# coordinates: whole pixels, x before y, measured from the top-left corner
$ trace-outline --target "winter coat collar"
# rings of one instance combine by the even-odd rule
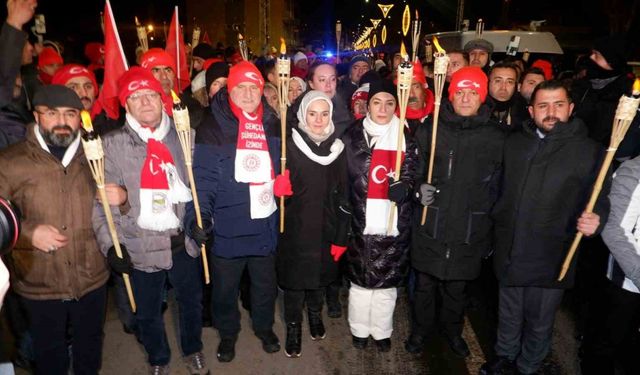
[[[470,129],[486,125],[490,120],[490,118],[493,108],[492,104],[486,103],[481,105],[477,115],[466,117],[461,116],[455,113],[451,102],[446,99],[443,103],[441,113],[441,117],[445,125],[455,130]]]
[[[587,129],[582,120],[576,117],[571,117],[567,123],[557,123],[551,131],[545,135],[544,141],[554,141],[572,138],[583,138],[587,136]],[[536,131],[537,128],[532,118],[523,123],[523,132],[525,136],[532,137],[538,139],[540,139]]]
[[[229,104],[229,95],[227,89],[223,88],[211,99],[210,110],[220,127],[225,139],[235,142],[238,134],[238,120],[234,115]],[[271,130],[272,133],[274,129],[268,129],[268,124],[277,119],[277,117],[263,97],[262,100],[262,104],[264,108],[262,123],[265,128],[265,132],[268,138]]]

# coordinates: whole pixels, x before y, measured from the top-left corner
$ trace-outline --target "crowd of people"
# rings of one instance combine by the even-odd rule
[[[179,94],[188,111],[194,141],[192,165],[187,165],[173,117],[172,89],[177,91],[176,59],[162,48],[140,50],[136,63],[117,80],[120,116],[109,116],[97,100],[104,77],[103,45],[91,42],[86,47],[87,62],[66,62],[57,46],[32,45],[22,27],[33,18],[36,0],[8,0],[8,16],[0,32],[0,195],[21,209],[22,229],[14,249],[3,258],[11,274],[11,288],[3,305],[20,358],[0,358],[30,367],[35,374],[97,374],[100,370],[108,280],[112,284],[122,328],[140,342],[146,353],[151,374],[168,374],[171,355],[163,320],[168,288],[172,288],[177,303],[180,353],[190,374],[209,374],[202,338],[203,327],[212,325],[218,333],[217,361],[232,362],[240,327],[239,297],[251,316],[252,329],[266,353],[280,352],[282,336],[285,356],[295,358],[302,355],[302,324],[306,317],[312,341],[328,336],[322,317],[340,318],[346,311],[353,347],[364,350],[371,341],[380,353],[391,350],[395,307],[399,293],[407,293],[411,304],[411,335],[395,338],[408,353],[421,354],[432,337],[440,331],[454,354],[464,359],[471,354],[461,332],[473,282],[483,276],[495,281],[488,286],[497,297],[496,343],[479,374],[536,374],[550,350],[555,316],[566,290],[575,287],[580,307],[576,325],[582,338],[582,374],[611,374],[625,370],[619,349],[638,329],[640,313],[640,249],[636,225],[640,217],[640,122],[635,120],[620,147],[593,212],[584,211],[611,135],[611,126],[620,95],[630,95],[633,78],[627,66],[623,37],[599,38],[570,74],[542,57],[530,63],[510,56],[499,61],[489,40],[473,39],[461,49],[448,51],[449,62],[437,129],[433,126],[435,105],[432,64],[411,61],[412,76],[405,123],[400,122],[395,78],[403,56],[354,55],[341,62],[303,50],[293,53],[285,114],[281,109],[275,59],[270,54],[244,61],[236,51],[200,44],[192,50],[193,74],[190,86]],[[120,257],[81,144],[81,111],[90,111],[104,150],[106,196],[120,244]],[[558,281],[560,267],[576,231],[588,237],[564,280]],[[283,292],[285,333],[273,332],[278,289]],[[212,283],[205,286],[200,249],[205,246]],[[128,302],[124,274],[131,281],[137,311]],[[191,196],[188,167],[193,169],[197,197]],[[280,231],[279,199],[284,199],[285,218]],[[281,171],[281,144],[286,144],[286,169]],[[348,288],[347,307],[343,309],[340,289]],[[427,180],[430,158],[434,158],[433,175]]]

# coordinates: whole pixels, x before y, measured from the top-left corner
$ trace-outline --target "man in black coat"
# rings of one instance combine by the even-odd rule
[[[526,100],[516,91],[518,80],[518,67],[514,63],[500,62],[491,67],[489,75],[489,96],[488,100],[493,106],[493,111],[491,115],[492,120],[496,121],[500,128],[508,132],[518,130],[524,120],[528,119],[529,115],[526,109],[527,105]]]
[[[422,206],[415,210],[411,250],[411,262],[416,274],[416,285],[414,307],[414,325],[411,335],[405,344],[406,351],[417,353],[422,351],[426,336],[433,333],[437,321],[436,306],[437,292],[441,292],[442,302],[439,313],[444,332],[451,348],[458,356],[465,357],[469,355],[469,349],[462,337],[463,317],[466,300],[465,289],[467,282],[479,276],[482,258],[490,249],[491,225],[489,213],[497,196],[497,187],[500,177],[503,147],[505,134],[490,120],[491,108],[484,103],[487,93],[487,76],[477,67],[464,67],[453,74],[449,90],[449,101],[445,101],[441,109],[435,154],[434,170],[431,185],[425,184],[429,160],[432,126],[419,126],[415,135],[420,154],[420,161],[415,178],[421,185],[417,194],[421,204],[428,207],[426,222],[421,226]]]
[[[520,374],[532,374],[538,370],[550,348],[555,314],[565,290],[573,285],[575,264],[573,264],[564,280],[558,282],[558,276],[568,248],[577,230],[587,236],[594,235],[606,218],[608,182],[604,187],[594,213],[583,212],[598,170],[603,148],[587,136],[586,128],[580,119],[570,117],[574,106],[566,88],[559,81],[547,81],[539,84],[533,92],[530,112],[532,119],[524,123],[522,132],[514,134],[506,141],[504,155],[504,177],[501,195],[493,211],[495,242],[494,268],[499,282],[499,322],[495,349],[497,358],[481,367],[481,374],[497,374],[516,366]]]

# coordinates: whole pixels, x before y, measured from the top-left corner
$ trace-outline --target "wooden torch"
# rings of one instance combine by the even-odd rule
[[[281,174],[285,174],[286,164],[286,116],[288,104],[288,95],[291,63],[286,54],[286,47],[285,40],[281,38],[280,56],[277,58],[276,69],[278,76],[277,84],[279,96],[279,103],[281,126]],[[284,196],[280,198],[280,233],[284,233],[284,219],[285,215]]]

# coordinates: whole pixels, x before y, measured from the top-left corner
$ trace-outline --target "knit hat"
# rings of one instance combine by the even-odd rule
[[[89,59],[90,63],[94,64],[98,64],[103,57],[105,52],[103,44],[98,42],[90,42],[85,45],[84,52],[85,56]]]
[[[44,85],[39,87],[34,96],[33,102],[33,106],[45,106],[50,108],[63,107],[67,107],[82,110],[84,107],[79,97],[73,90],[62,85],[52,84],[50,85]]]
[[[217,78],[224,77],[229,77],[229,67],[227,63],[220,61],[214,63],[206,69],[205,82],[207,90],[209,90],[212,84]]]
[[[203,64],[203,70],[207,70],[209,67],[215,63],[220,62],[224,62],[224,60],[219,58],[209,58],[205,60]]]
[[[359,100],[363,100],[368,102],[370,84],[366,84],[356,89],[351,98],[351,107],[349,107],[353,110],[356,101]]]
[[[298,126],[304,132],[315,142],[322,142],[330,137],[335,130],[335,126],[332,120],[333,108],[333,104],[331,100],[324,92],[316,90],[312,90],[304,94],[297,112]],[[318,135],[312,134],[308,128],[308,125],[306,121],[306,115],[310,104],[319,100],[323,100],[329,104],[329,124],[322,135]]]
[[[198,57],[203,59],[204,60],[215,57],[215,52],[212,46],[206,43],[200,43],[194,48],[192,53],[193,57]]]
[[[492,43],[484,39],[475,39],[466,43],[464,47],[464,52],[469,53],[473,50],[478,49],[484,50],[485,51],[490,55],[494,52],[494,47]]]
[[[375,81],[370,84],[369,89],[369,94],[367,102],[369,106],[370,102],[375,95],[381,92],[385,92],[390,94],[395,98],[396,104],[398,103],[397,90],[395,85],[391,81],[387,80],[378,80],[380,81]]]
[[[302,60],[308,60],[307,56],[302,52],[297,52],[293,57],[293,61],[294,65],[298,62]]]
[[[255,65],[247,61],[242,61],[235,65],[230,68],[227,83],[228,90],[229,92],[240,83],[247,82],[255,83],[259,87],[261,96],[264,88],[264,81],[261,74]]]
[[[71,79],[77,77],[85,77],[91,80],[91,81],[94,86],[96,93],[99,88],[94,73],[89,70],[85,67],[81,65],[75,64],[67,64],[59,69],[53,76],[51,84],[61,85],[65,85]]]
[[[488,79],[486,75],[479,67],[473,66],[468,66],[460,69],[452,75],[449,87],[449,100],[452,101],[457,90],[461,89],[470,88],[476,91],[480,96],[481,102],[485,101],[488,91]]]
[[[626,39],[623,37],[618,35],[614,36],[604,37],[597,39],[594,43],[593,49],[599,52],[614,70],[624,70],[627,62],[627,56]]]
[[[55,49],[51,47],[44,47],[41,52],[38,56],[38,67],[42,68],[47,65],[56,64],[60,64],[60,65],[64,64],[63,59],[59,53]]]
[[[192,79],[191,84],[191,89],[192,93],[194,93],[199,90],[206,87],[206,73],[203,69],[203,71],[201,71]]]
[[[365,84],[369,84],[375,81],[378,81],[382,79],[380,75],[377,71],[373,70],[370,70],[365,73],[362,76],[359,82],[360,87],[364,86]]]
[[[413,63],[412,61],[413,68],[413,72],[412,79],[420,83],[426,88],[427,86],[426,76],[423,69],[422,63],[419,61],[414,61]]]
[[[127,98],[135,92],[141,89],[149,89],[159,93],[161,96],[165,105],[165,109],[167,109],[167,103],[171,104],[168,100],[168,98],[165,94],[159,81],[154,78],[150,71],[140,67],[135,66],[132,67],[122,75],[118,81],[119,95],[119,99],[122,106],[125,107]]]
[[[369,59],[365,56],[359,55],[360,56],[356,56],[350,60],[349,65],[349,71],[353,65],[358,62],[363,62],[367,63],[368,66],[370,63]]]
[[[172,68],[175,73],[177,71],[176,66],[175,60],[170,54],[163,50],[159,48],[152,48],[143,54],[140,60],[140,66],[150,71],[157,66],[168,66]]]
[[[291,80],[294,80],[300,84],[302,92],[304,93],[306,91],[307,85],[305,81],[301,78],[299,77],[293,76],[292,75]]]
[[[545,80],[551,80],[553,77],[553,67],[551,63],[549,61],[540,59],[534,62],[531,66],[531,68],[538,68],[542,70],[544,74]]]
[[[374,69],[375,71],[379,71],[381,68],[386,66],[386,63],[382,60],[379,59],[374,62]]]

